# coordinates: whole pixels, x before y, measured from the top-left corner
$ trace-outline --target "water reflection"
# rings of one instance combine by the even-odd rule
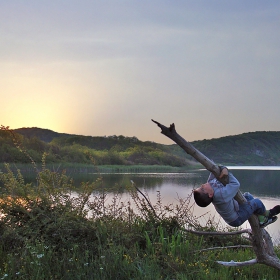
[[[240,182],[241,186],[241,190],[248,191],[257,195],[262,196],[267,196],[280,197],[280,171],[274,170],[234,170],[233,172],[236,177]]]
[[[81,182],[87,181],[91,182],[102,176],[102,190],[107,190],[109,194],[108,200],[115,193],[120,193],[124,202],[130,199],[126,190],[127,186],[131,185],[131,179],[141,190],[145,190],[153,204],[156,204],[158,191],[160,191],[163,204],[168,204],[172,203],[176,204],[177,198],[179,197],[184,199],[190,195],[193,189],[199,186],[207,180],[209,173],[207,170],[196,170],[184,173],[116,173],[112,174],[74,173],[68,174],[74,181],[75,185],[79,186]],[[280,203],[280,168],[270,168],[256,167],[247,168],[243,167],[228,167],[239,181],[241,185],[241,192],[249,191],[253,196],[260,198],[264,203],[268,210],[269,209]],[[203,214],[208,213],[207,215],[218,222],[221,218],[217,214],[213,206],[210,205],[205,208],[194,206],[195,215],[198,217]],[[279,235],[280,216],[278,221],[271,225],[269,225],[267,229],[275,243],[279,243]],[[34,179],[24,174],[25,179],[29,182],[34,181]],[[246,228],[250,226],[245,223],[241,228]]]
[[[156,173],[114,174],[102,174],[103,182],[103,187],[112,192],[113,194],[117,192],[122,193],[122,200],[125,202],[129,200],[125,187],[131,184],[129,180],[133,180],[139,188],[147,193],[153,205],[156,204],[158,191],[161,193],[162,203],[166,205],[171,203],[176,204],[178,197],[183,199],[189,196],[194,188],[199,186],[206,181],[209,175],[209,172],[205,170],[199,170],[186,173],[170,173],[160,174]],[[267,209],[269,209],[280,203],[280,189],[279,185],[280,179],[280,170],[247,170],[241,169],[239,170],[232,170],[233,173],[240,182],[241,186],[241,192],[250,192],[252,195],[261,199],[265,205]],[[200,208],[195,205],[194,210],[195,216],[199,217],[201,215],[205,214],[204,221],[206,222],[209,217],[222,225],[226,225],[217,214],[212,204],[205,208]],[[268,225],[267,230],[271,236],[273,241],[278,244],[280,236],[279,229],[280,220],[269,226]],[[99,176],[95,174],[88,174],[86,178],[90,181],[95,179]],[[246,228],[250,227],[248,222],[242,225],[242,228]]]
[[[201,184],[204,180],[203,176],[204,177],[207,179],[207,177],[201,175],[204,172],[198,171],[195,172],[185,173],[120,173],[108,174],[108,173],[97,175],[99,174],[73,174],[74,182],[78,186],[81,182],[88,181],[93,181],[100,177],[102,178],[103,183],[103,187],[112,191],[117,191],[117,188],[125,189],[125,187],[131,184],[131,180],[140,188],[145,188],[150,190],[159,189],[162,185],[169,184],[171,188],[178,186],[184,186],[188,185],[197,186]]]
[[[151,191],[158,189],[165,185],[169,185],[170,188],[173,189],[178,187],[191,186],[195,188],[199,186],[207,180],[209,172],[205,170],[199,170],[186,173],[120,173],[108,174],[108,173],[99,175],[97,174],[72,174],[76,185],[78,185],[84,181],[95,181],[100,175],[103,180],[103,187],[112,191],[119,191],[117,190],[125,191],[125,187],[129,185],[132,179],[138,187],[147,189]],[[280,170],[231,170],[240,183],[242,192],[248,191],[256,196],[269,197],[280,197]]]

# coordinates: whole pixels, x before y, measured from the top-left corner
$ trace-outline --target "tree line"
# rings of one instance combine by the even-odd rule
[[[139,141],[136,137],[126,137],[122,136],[100,137],[76,136],[62,136],[53,138],[49,143],[41,140],[36,136],[23,135],[15,131],[2,131],[0,133],[0,162],[11,163],[30,163],[30,159],[27,154],[36,162],[40,162],[44,153],[48,163],[64,162],[71,163],[80,163],[100,165],[133,165],[137,164],[148,165],[166,165],[180,167],[187,165],[186,158],[175,155],[165,147],[155,143],[147,143]]]
[[[195,161],[189,156],[176,144],[170,145],[166,145],[148,141],[141,141],[135,137],[127,137],[120,135],[99,137],[66,134],[64,133],[58,133],[47,129],[33,128],[23,128],[11,131],[0,130],[0,162],[30,163],[30,159],[16,147],[14,137],[36,162],[41,160],[44,153],[48,156],[46,159],[48,163],[64,162],[103,165],[166,165],[180,167],[186,166]],[[251,132],[238,135],[222,137],[214,139],[196,141],[190,142],[200,151],[215,162],[227,165],[280,165],[280,132],[274,131],[263,131],[261,132]]]

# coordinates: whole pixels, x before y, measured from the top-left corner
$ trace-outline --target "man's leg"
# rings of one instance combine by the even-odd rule
[[[265,207],[262,202],[258,199],[255,200],[253,196],[248,192],[246,192],[243,194],[247,201],[256,204],[253,206],[257,209],[258,208],[260,208],[253,213],[257,214],[259,219],[260,223],[264,223],[267,219],[268,214],[269,216],[269,211],[264,209],[266,208]],[[264,212],[261,211],[265,210],[264,211]],[[254,200],[256,201],[253,201]]]
[[[278,205],[273,208],[269,210],[267,210],[261,200],[256,198],[256,199],[248,192],[247,192],[243,194],[247,201],[249,202],[245,203],[251,206],[244,206],[242,210],[241,208],[239,215],[240,217],[239,221],[245,222],[247,215],[247,220],[253,213],[257,215],[258,215],[259,222],[261,227],[264,227],[276,221],[277,219],[276,215],[280,213],[280,205]]]
[[[261,213],[263,212],[261,211],[265,211],[265,207],[264,206],[260,200],[256,200],[256,202],[254,198],[251,200],[239,205],[238,215],[239,217],[237,220],[229,224],[232,226],[237,227],[241,225],[247,220],[251,217],[251,215],[255,213],[257,211]]]
[[[253,200],[255,198],[248,192],[246,192],[243,194],[247,201]]]

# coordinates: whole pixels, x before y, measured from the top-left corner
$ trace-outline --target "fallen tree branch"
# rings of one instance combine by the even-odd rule
[[[217,261],[217,263],[222,265],[231,267],[235,266],[233,267],[247,266],[251,265],[256,264],[258,263],[257,259],[253,259],[251,260],[250,260],[242,262],[236,262],[232,260],[233,261],[227,262],[221,261]]]
[[[196,252],[202,252],[212,250],[217,250],[232,249],[237,249],[248,248],[252,248],[252,246],[248,245],[237,245],[235,246],[218,247],[215,247],[204,249],[193,251]]]
[[[247,264],[262,263],[280,270],[280,260],[274,252],[273,244],[269,235],[265,229],[260,228],[258,219],[256,215],[252,215],[248,220],[251,226],[252,231],[251,240],[254,251],[256,255],[256,260],[252,261],[244,262],[242,264]],[[168,137],[180,146],[185,152],[189,154],[202,164],[206,169],[214,174],[214,176],[224,184],[226,184],[226,180],[224,182],[219,179],[220,171],[219,167],[215,163],[209,159],[183,138],[176,132],[174,122],[169,128],[163,125],[156,121],[152,120],[155,123],[161,128],[161,133]],[[235,197],[239,204],[246,202],[246,200],[240,191],[238,191]]]
[[[212,161],[204,155],[198,150],[190,143],[188,142],[183,138],[176,132],[174,123],[169,126],[171,127],[168,128],[156,121],[152,119],[152,121],[158,125],[161,129],[161,133],[163,134],[172,140],[180,146],[183,150],[194,158],[203,165],[206,169],[214,174],[217,180],[220,174],[220,170],[218,166]],[[221,183],[225,183],[227,182],[223,182]]]
[[[250,229],[246,229],[237,231],[229,232],[213,232],[199,231],[184,229],[185,228],[181,229],[184,231],[198,235],[204,235],[215,236],[222,235],[224,236],[237,235],[245,233],[251,234],[251,230]]]

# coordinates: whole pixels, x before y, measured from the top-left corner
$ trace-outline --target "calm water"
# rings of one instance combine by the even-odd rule
[[[107,174],[101,174],[103,178],[103,184],[106,189],[111,189],[111,192],[121,192],[123,202],[129,201],[129,197],[125,191],[125,186],[129,186],[131,179],[139,188],[147,193],[152,203],[156,203],[157,195],[158,191],[160,191],[163,203],[168,204],[172,203],[176,205],[178,197],[185,198],[189,196],[194,188],[198,187],[208,179],[209,172],[205,170],[192,171],[194,172],[180,173],[139,173],[131,174],[127,173]],[[280,203],[280,167],[229,167],[231,171],[240,182],[242,192],[249,192],[254,196],[260,198],[268,209],[269,209]],[[211,205],[205,208],[194,206],[195,216],[199,216],[206,213],[204,221],[209,217],[224,224],[220,219],[213,206]],[[275,243],[279,243],[280,237],[280,218],[273,224],[268,226],[267,229]],[[96,174],[82,174],[84,175],[74,176],[76,182],[83,181],[91,181],[98,177]],[[246,228],[250,227],[249,223],[245,223],[241,228]]]
[[[177,203],[178,197],[182,198],[186,198],[191,194],[193,189],[199,186],[207,180],[209,173],[207,170],[198,170],[184,173],[127,173],[101,174],[103,181],[103,187],[109,190],[108,201],[113,197],[113,193],[121,193],[121,200],[126,202],[130,199],[124,187],[131,185],[131,180],[143,191],[147,193],[152,203],[156,204],[158,191],[161,195],[163,204]],[[254,196],[260,198],[268,209],[269,209],[280,203],[280,167],[229,167],[230,170],[240,182],[241,186],[241,192],[249,192]],[[206,213],[205,217],[201,223],[209,217],[224,224],[212,205],[205,208],[201,208],[195,205],[194,210],[195,216],[199,216]],[[73,178],[76,185],[80,185],[80,182],[89,181],[93,181],[97,179],[99,175],[90,173],[82,174],[73,173],[68,175]],[[277,222],[268,226],[267,229],[275,243],[280,243],[280,216]],[[249,223],[244,223],[241,228],[246,228],[250,227]]]

